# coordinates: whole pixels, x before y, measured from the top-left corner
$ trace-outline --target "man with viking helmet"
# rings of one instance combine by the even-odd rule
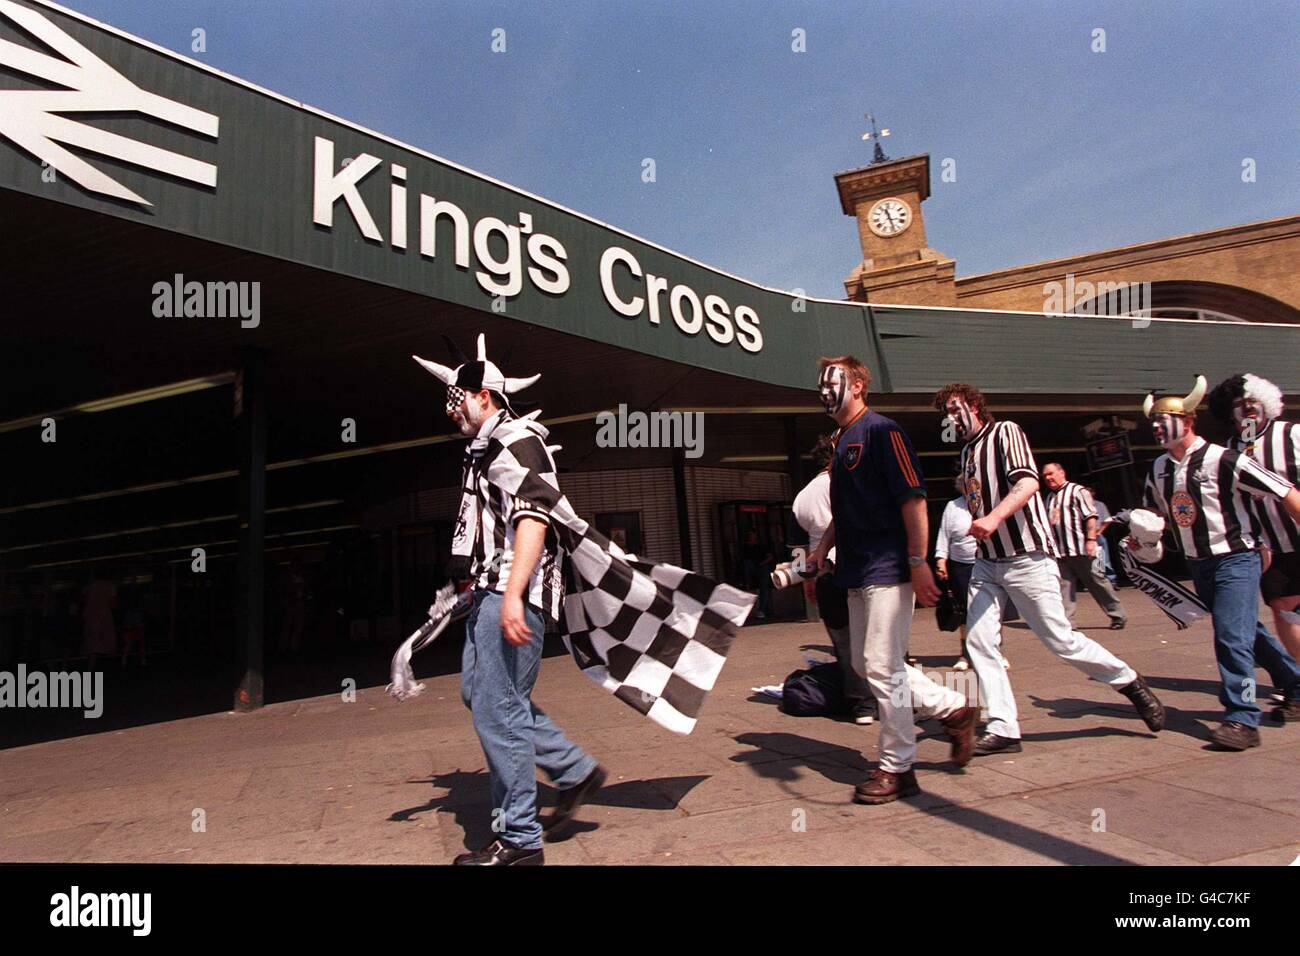
[[[1197,595],[1211,611],[1217,660],[1221,677],[1220,701],[1225,708],[1224,722],[1209,735],[1214,744],[1225,750],[1240,751],[1259,745],[1260,708],[1256,702],[1255,667],[1265,669],[1286,701],[1284,712],[1295,713],[1300,699],[1300,671],[1295,660],[1258,619],[1258,594],[1262,565],[1253,513],[1253,500],[1276,499],[1293,520],[1300,520],[1300,492],[1286,479],[1262,467],[1249,455],[1208,442],[1196,434],[1195,411],[1206,391],[1206,380],[1200,375],[1187,397],[1146,395],[1142,412],[1151,422],[1156,441],[1167,450],[1155,462],[1145,485],[1146,507],[1165,518],[1184,550]],[[1130,541],[1136,557],[1149,563],[1160,560],[1161,547],[1140,553]]]
[[[1234,432],[1227,446],[1248,455],[1265,468],[1300,486],[1300,424],[1282,420],[1283,402],[1281,388],[1266,379],[1248,373],[1231,376],[1210,391],[1207,400],[1211,413]],[[1277,500],[1265,499],[1255,504],[1262,535],[1261,552],[1267,549],[1271,555],[1261,579],[1261,593],[1272,610],[1278,636],[1291,655],[1300,661],[1300,524],[1290,518]]]
[[[505,450],[539,474],[556,473],[544,427],[514,414],[509,398],[541,377],[509,378],[487,358],[484,335],[478,335],[476,361],[465,361],[454,369],[414,356],[415,360],[447,386],[446,413],[471,442],[466,456],[461,503],[453,538],[452,579],[472,578],[474,585],[473,605],[467,622],[461,674],[461,697],[471,712],[490,773],[494,841],[484,849],[456,857],[457,865],[535,865],[543,863],[542,830],[556,832],[571,821],[578,807],[601,787],[607,774],[530,699],[540,666],[546,620],[556,621],[562,584],[547,492],[522,486],[509,493],[489,485],[490,460]],[[541,768],[560,792],[556,813],[544,824],[537,819],[536,766]]]

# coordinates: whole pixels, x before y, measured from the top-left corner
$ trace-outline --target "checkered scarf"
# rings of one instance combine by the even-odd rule
[[[666,729],[683,734],[692,732],[707,693],[715,684],[734,638],[757,596],[672,565],[641,560],[629,555],[577,515],[559,488],[552,451],[546,444],[547,430],[529,416],[514,418],[504,411],[496,423],[490,423],[467,449],[467,471],[477,470],[505,494],[519,497],[548,512],[565,568],[565,587],[558,628],[576,663],[591,680]],[[471,522],[478,509],[471,480],[467,480],[459,515]],[[474,532],[458,529],[453,553],[468,554]]]

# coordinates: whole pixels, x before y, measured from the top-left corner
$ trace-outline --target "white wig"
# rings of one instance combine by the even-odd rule
[[[1247,373],[1243,376],[1244,382],[1244,397],[1258,401],[1261,405],[1266,419],[1271,421],[1280,417],[1284,408],[1281,389],[1269,380]]]

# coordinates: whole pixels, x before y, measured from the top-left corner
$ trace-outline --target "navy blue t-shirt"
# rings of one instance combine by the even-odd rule
[[[894,421],[868,409],[840,431],[831,476],[831,502],[835,533],[836,561],[834,584],[847,588],[910,582],[906,531],[900,505],[911,497],[925,497],[924,476],[911,440]]]

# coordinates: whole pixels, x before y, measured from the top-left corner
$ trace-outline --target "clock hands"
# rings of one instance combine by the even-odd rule
[[[907,204],[895,199],[883,200],[870,211],[870,221],[872,229],[882,236],[891,236],[898,235],[910,226],[911,211]]]

